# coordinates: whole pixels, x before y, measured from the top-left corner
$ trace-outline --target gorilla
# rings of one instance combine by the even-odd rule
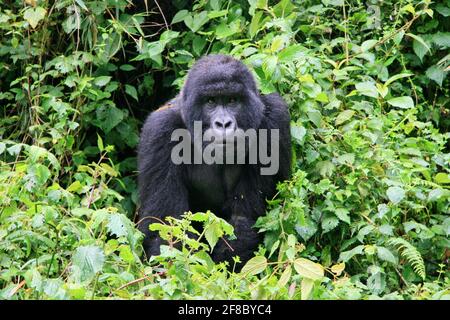
[[[265,95],[260,94],[252,74],[242,62],[225,55],[207,55],[198,60],[190,70],[182,90],[174,99],[148,116],[141,132],[138,150],[138,182],[140,206],[138,217],[138,227],[145,234],[144,247],[147,257],[158,255],[163,241],[155,232],[149,231],[149,224],[163,220],[167,216],[178,218],[185,212],[204,212],[210,210],[233,226],[236,240],[219,240],[212,253],[214,262],[231,261],[233,256],[239,256],[242,262],[249,261],[261,240],[261,235],[253,228],[258,217],[265,213],[266,201],[275,195],[277,182],[285,180],[289,177],[291,164],[290,119],[287,105],[277,93]],[[173,160],[173,150],[180,142],[174,141],[173,133],[181,129],[190,134],[191,140],[187,141],[193,152],[183,151],[185,159],[191,160],[211,145],[216,148],[211,154],[218,157],[211,163],[191,161],[178,162]],[[237,151],[235,138],[250,130],[257,133],[258,142],[245,136],[244,148],[234,154],[243,156],[244,161],[229,161],[229,149]],[[278,165],[277,170],[268,174],[262,171],[268,165],[263,156],[250,162],[251,156],[263,154],[268,148],[271,156],[277,157]],[[195,144],[191,137],[211,133],[212,142],[205,141]]]

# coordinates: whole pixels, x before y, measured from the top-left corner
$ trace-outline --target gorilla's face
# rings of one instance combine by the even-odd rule
[[[202,121],[202,134],[206,134],[207,138],[213,136],[212,142],[220,145],[231,144],[236,135],[249,129],[258,129],[264,112],[264,107],[252,75],[246,66],[239,61],[228,56],[215,55],[201,59],[189,72],[185,85],[182,91],[182,98],[183,102],[182,115],[186,126],[193,136],[194,132],[194,121]]]
[[[240,97],[228,96],[211,96],[205,97],[205,101],[202,110],[203,126],[207,134],[214,136],[214,143],[219,144],[224,144],[235,134],[236,130],[239,126],[238,119],[242,111],[242,102]]]

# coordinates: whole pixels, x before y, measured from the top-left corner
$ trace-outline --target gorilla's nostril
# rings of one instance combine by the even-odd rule
[[[214,124],[216,127],[221,128],[223,127],[223,123],[218,121],[215,121]]]
[[[224,128],[226,129],[231,127],[232,123],[232,121],[229,121],[225,123]]]

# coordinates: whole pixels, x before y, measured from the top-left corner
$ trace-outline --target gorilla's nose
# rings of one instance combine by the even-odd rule
[[[227,120],[221,121],[216,120],[214,123],[215,129],[228,129],[232,127],[233,122],[231,120]]]
[[[236,124],[231,117],[224,117],[223,118],[219,118],[214,120],[213,125],[213,129],[218,133],[222,133],[220,134],[226,135],[230,134],[234,132],[236,128]]]

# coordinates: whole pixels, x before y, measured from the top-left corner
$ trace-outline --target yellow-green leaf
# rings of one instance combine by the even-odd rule
[[[344,271],[345,267],[345,263],[341,262],[343,263],[336,264],[331,267],[331,271],[337,276],[342,275],[340,274]]]
[[[301,282],[301,299],[303,300],[307,300],[309,297],[312,291],[314,284],[314,280],[307,278],[303,278]]]
[[[255,275],[260,273],[266,269],[267,265],[267,259],[263,256],[255,256],[247,262],[244,266],[241,271],[241,273],[251,275]]]
[[[278,286],[280,287],[284,287],[288,282],[291,276],[292,272],[292,267],[289,265],[283,272],[278,282]]]
[[[321,279],[324,275],[324,270],[322,266],[320,264],[316,263],[304,258],[299,258],[294,261],[294,267],[297,273],[303,277],[308,278],[313,280],[317,280]]]
[[[44,8],[40,7],[33,8],[29,7],[24,13],[24,18],[30,25],[33,29],[35,29],[39,22],[44,19],[47,11]]]

